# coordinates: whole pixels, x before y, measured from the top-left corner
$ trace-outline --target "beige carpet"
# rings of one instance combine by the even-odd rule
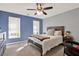
[[[7,46],[5,51],[4,56],[40,56],[41,54],[39,50],[36,46],[32,44],[23,43],[20,43],[16,44]],[[48,53],[44,56],[63,56],[64,52],[64,47],[63,46],[59,46],[57,47],[56,47],[47,52]]]

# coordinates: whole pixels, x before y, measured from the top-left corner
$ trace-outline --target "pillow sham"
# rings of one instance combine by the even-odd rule
[[[62,32],[60,31],[55,31],[54,34],[56,36],[62,35]]]
[[[53,29],[48,29],[47,34],[48,35],[54,36],[52,35],[54,35],[54,31],[56,30]]]

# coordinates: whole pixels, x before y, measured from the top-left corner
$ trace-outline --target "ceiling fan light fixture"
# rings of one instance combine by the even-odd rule
[[[37,11],[37,15],[42,15],[44,13],[41,11]]]

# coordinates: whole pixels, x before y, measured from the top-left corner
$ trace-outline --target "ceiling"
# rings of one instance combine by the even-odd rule
[[[53,6],[54,8],[50,10],[46,10],[45,13],[46,11],[48,15],[35,15],[33,14],[37,11],[28,11],[25,9],[32,8],[36,8],[36,4],[34,3],[0,3],[0,10],[11,12],[24,15],[38,18],[42,18],[42,19],[56,15],[70,10],[77,8],[79,8],[79,4],[77,3],[46,3],[42,4],[43,6],[44,7]]]

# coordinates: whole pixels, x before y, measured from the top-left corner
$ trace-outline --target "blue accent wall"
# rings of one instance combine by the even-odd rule
[[[40,19],[36,18],[23,15],[21,15],[9,12],[1,11],[0,12],[0,26],[2,29],[3,32],[4,30],[7,34],[7,43],[10,43],[20,41],[27,40],[29,36],[33,33],[33,20],[37,20],[40,21],[40,33],[44,32],[43,31],[43,26],[42,22],[43,24],[42,19]],[[13,39],[9,39],[8,36],[8,18],[9,16],[16,17],[20,18],[21,22],[21,24],[20,22],[21,28],[20,27],[21,30],[21,38]]]

